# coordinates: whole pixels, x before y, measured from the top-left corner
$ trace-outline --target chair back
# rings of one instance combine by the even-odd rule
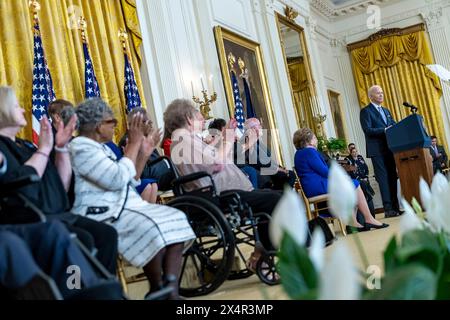
[[[306,210],[307,218],[309,220],[310,220],[314,217],[312,217],[311,209],[311,205],[309,201],[304,192],[300,179],[298,175],[295,167],[293,167],[293,171],[295,175],[296,180],[295,178],[294,188],[297,193],[301,196],[304,202]]]

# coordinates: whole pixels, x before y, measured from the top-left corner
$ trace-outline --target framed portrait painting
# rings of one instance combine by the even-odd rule
[[[253,41],[219,26],[215,26],[214,30],[217,48],[225,90],[230,117],[234,117],[235,105],[233,82],[233,76],[237,82],[240,96],[244,109],[244,118],[255,117],[259,119],[264,129],[270,129],[267,136],[268,148],[270,148],[273,156],[282,164],[282,159],[278,133],[276,127],[267,78],[263,62],[263,58],[260,45]]]
[[[337,136],[336,138],[344,139],[347,141],[346,129],[345,116],[342,111],[340,100],[340,94],[336,92],[329,90],[328,91],[328,95],[330,104],[331,112],[333,118],[333,122],[335,130]]]

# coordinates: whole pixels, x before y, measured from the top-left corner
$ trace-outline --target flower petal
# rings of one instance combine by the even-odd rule
[[[316,228],[313,233],[311,244],[309,252],[309,255],[318,273],[322,270],[324,261],[324,253],[325,241],[325,237],[322,230],[320,228]]]
[[[423,229],[422,221],[418,218],[413,209],[408,202],[404,199],[402,199],[401,202],[405,212],[402,216],[400,220],[400,233],[403,235],[410,231],[418,229]]]
[[[333,161],[329,174],[328,186],[329,200],[329,206],[332,214],[347,224],[350,222],[357,201],[355,188],[351,179],[341,166],[334,162]]]
[[[448,188],[449,183],[445,176],[439,172],[434,176],[432,184],[431,189],[432,194],[436,194],[439,193]]]
[[[429,209],[428,206],[430,205],[431,197],[431,191],[427,183],[421,176],[419,185],[420,187],[420,194],[422,205],[426,211],[427,210]]]
[[[319,295],[319,299],[324,300],[356,300],[360,299],[361,289],[359,282],[359,275],[352,256],[347,244],[343,242],[337,242],[333,251],[321,274],[321,279]]]
[[[301,246],[305,245],[308,229],[305,207],[302,200],[296,192],[291,189],[286,188],[282,197],[276,206],[273,212],[271,221],[269,225],[269,234],[273,245],[278,248],[281,244],[282,239],[284,232],[288,232],[293,239]]]

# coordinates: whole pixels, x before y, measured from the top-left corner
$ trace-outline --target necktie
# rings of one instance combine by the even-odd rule
[[[387,123],[387,119],[385,114],[381,106],[380,108],[379,106],[378,110],[381,115],[383,120],[386,125]]]
[[[434,149],[435,154],[437,157],[438,153],[437,146],[435,146]]]

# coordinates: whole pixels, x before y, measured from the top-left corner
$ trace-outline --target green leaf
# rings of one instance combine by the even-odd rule
[[[441,246],[437,235],[428,230],[414,230],[407,233],[403,236],[401,247],[397,248],[396,256],[399,260],[401,264],[414,263],[419,263],[429,268],[439,275],[442,269],[444,252]]]
[[[282,284],[286,293],[293,299],[317,299],[318,281],[318,275],[305,247],[298,245],[289,234],[285,233],[282,242],[279,255],[278,269],[282,280]]]
[[[437,296],[436,299],[445,300],[450,300],[450,252],[446,251],[445,257],[442,259],[444,260],[443,265],[442,271],[439,277],[438,282]]]
[[[397,267],[398,266],[398,262],[396,257],[397,243],[395,235],[390,241],[384,253],[385,272],[387,273],[391,271]]]
[[[374,290],[364,298],[372,300],[431,300],[436,297],[437,277],[431,270],[419,264],[412,264],[398,268],[394,271],[386,275],[382,282],[380,290]]]

